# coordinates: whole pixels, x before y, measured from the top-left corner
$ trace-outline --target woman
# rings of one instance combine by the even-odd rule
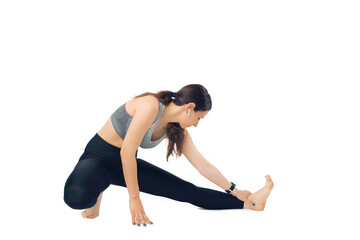
[[[77,164],[65,183],[64,194],[64,202],[73,209],[86,209],[80,214],[85,218],[96,218],[99,214],[99,209],[103,191],[111,184],[127,187],[130,199],[129,204],[133,224],[141,225],[153,224],[146,215],[139,195],[139,191],[188,203],[207,209],[250,209],[260,211],[264,209],[266,201],[273,187],[271,177],[266,175],[266,185],[256,193],[252,194],[248,191],[235,188],[235,184],[226,180],[224,176],[210,163],[206,160],[196,148],[186,127],[197,126],[200,119],[205,117],[212,107],[212,102],[207,90],[200,84],[189,84],[176,93],[169,91],[161,91],[155,94],[147,92],[135,97],[118,108],[110,117],[105,124],[88,143]],[[201,174],[225,190],[225,192],[199,187],[137,157],[137,151],[139,146],[143,148],[153,148],[166,138],[168,139],[168,145],[167,158],[174,153],[178,156],[184,155]]]

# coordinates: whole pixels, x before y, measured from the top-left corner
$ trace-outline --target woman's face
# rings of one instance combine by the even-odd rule
[[[185,119],[184,122],[185,128],[193,126],[197,127],[197,126],[199,123],[200,119],[204,118],[208,113],[210,111],[199,111],[195,112],[194,109],[194,108],[189,108],[188,111],[190,110],[190,114],[189,116],[187,111],[186,113],[183,114],[185,115],[184,118]]]

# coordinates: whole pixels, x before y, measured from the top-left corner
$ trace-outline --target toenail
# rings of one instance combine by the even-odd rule
[[[253,203],[253,206],[255,206],[255,203]]]

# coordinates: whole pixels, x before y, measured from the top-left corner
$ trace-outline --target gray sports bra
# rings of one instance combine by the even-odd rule
[[[115,130],[119,136],[123,139],[124,139],[130,124],[133,118],[132,116],[128,114],[125,107],[125,103],[119,107],[116,111],[112,113],[111,118],[112,124]],[[160,105],[158,113],[156,119],[145,134],[140,145],[140,147],[145,148],[152,148],[158,145],[161,141],[167,137],[167,133],[165,131],[165,134],[159,139],[155,141],[151,141],[151,137],[154,130],[162,113],[163,113],[165,106],[164,104],[160,102]]]

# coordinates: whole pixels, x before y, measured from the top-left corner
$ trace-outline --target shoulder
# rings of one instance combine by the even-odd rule
[[[134,99],[135,114],[137,110],[138,111],[150,111],[154,112],[155,115],[157,115],[160,104],[160,102],[156,97],[151,95],[149,95],[141,97]]]

